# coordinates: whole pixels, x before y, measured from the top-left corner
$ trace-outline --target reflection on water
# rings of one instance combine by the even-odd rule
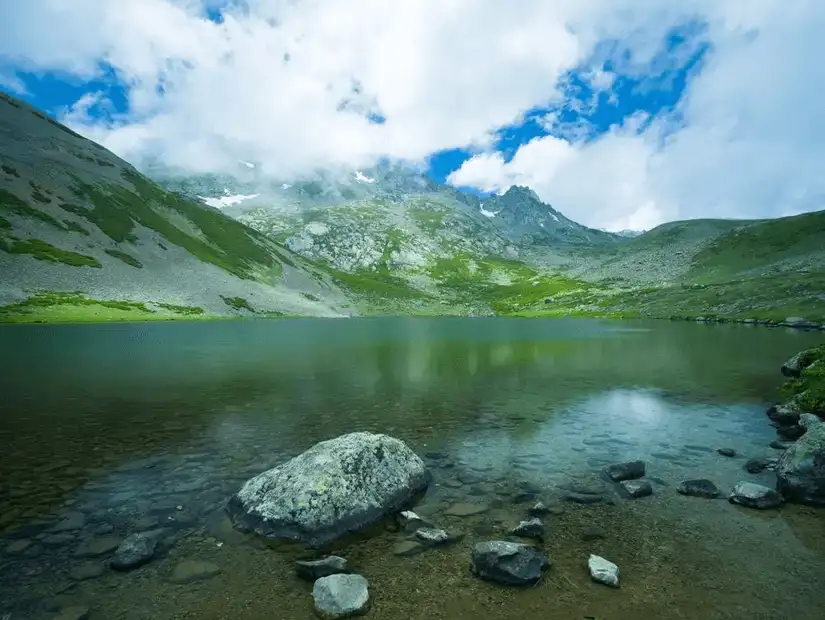
[[[72,606],[88,607],[91,619],[240,618],[312,618],[308,585],[295,579],[290,562],[302,552],[288,548],[272,549],[232,531],[222,514],[222,502],[246,479],[326,438],[355,430],[384,431],[407,441],[434,468],[435,483],[415,509],[445,528],[468,534],[460,544],[404,558],[391,553],[401,534],[382,529],[334,548],[371,582],[374,618],[808,618],[825,605],[825,536],[820,515],[797,506],[762,514],[717,501],[681,497],[673,489],[684,478],[710,477],[725,492],[742,478],[773,484],[771,472],[751,476],[741,470],[745,459],[771,455],[772,430],[762,412],[779,385],[778,362],[817,340],[817,335],[737,326],[483,319],[356,319],[344,321],[298,320],[220,324],[122,325],[0,328],[2,411],[0,481],[0,617],[39,618]],[[544,582],[528,591],[501,589],[479,582],[468,571],[469,548],[481,539],[504,536],[525,514],[526,499],[540,499],[552,507],[545,546],[555,563]],[[629,501],[599,475],[606,463],[644,458],[655,491],[653,497]],[[105,564],[123,536],[139,531],[153,531],[162,543],[153,561],[132,573],[117,573]],[[622,587],[615,591],[591,583],[584,567],[590,551],[608,557],[622,568]],[[222,577],[180,584],[170,581],[171,570],[185,559],[219,565]],[[475,505],[479,514],[460,518],[444,514],[455,503]],[[723,445],[742,455],[729,460],[714,451]],[[583,504],[570,500],[585,491],[599,500]]]

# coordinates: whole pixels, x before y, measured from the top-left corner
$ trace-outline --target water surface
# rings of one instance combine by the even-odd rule
[[[777,367],[787,356],[822,339],[818,334],[737,325],[476,318],[378,319],[0,327],[0,454],[0,618],[45,618],[70,605],[87,606],[92,618],[135,620],[186,618],[311,619],[311,586],[294,577],[291,562],[307,553],[290,548],[271,548],[233,532],[222,515],[221,504],[245,479],[331,437],[356,430],[384,432],[403,439],[433,466],[436,481],[416,509],[447,529],[467,534],[458,545],[403,558],[391,554],[401,535],[383,527],[334,548],[371,582],[373,619],[532,618],[812,618],[825,608],[825,530],[822,513],[793,506],[770,512],[749,511],[722,501],[678,496],[674,488],[683,479],[708,477],[726,492],[740,479],[773,484],[772,473],[749,475],[741,468],[748,458],[777,455],[768,445],[775,436],[764,413],[781,382]],[[469,550],[476,541],[503,537],[522,517],[533,496],[553,506],[543,546],[554,562],[541,584],[526,590],[503,589],[479,581],[469,572]],[[134,531],[164,528],[164,548],[151,564],[125,575],[108,569],[106,545]],[[656,493],[651,497],[628,501],[599,474],[607,463],[644,458]],[[222,568],[219,577],[182,585],[168,582],[171,569],[184,559],[213,562]],[[619,564],[623,583],[617,591],[590,582],[585,560],[592,551]],[[604,501],[585,506],[564,499],[570,489],[598,491]],[[471,517],[448,517],[443,511],[455,503],[475,503],[486,510]],[[734,448],[740,456],[725,459],[714,451],[721,446]],[[99,554],[86,558],[89,542],[98,542]]]

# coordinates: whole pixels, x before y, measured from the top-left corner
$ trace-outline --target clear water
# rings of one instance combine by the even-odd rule
[[[318,441],[355,430],[385,432],[405,440],[434,467],[435,483],[416,509],[446,529],[467,534],[459,544],[404,558],[391,553],[402,535],[380,525],[367,535],[332,546],[370,581],[373,619],[507,618],[700,619],[796,619],[822,617],[825,604],[825,513],[794,506],[768,512],[752,511],[718,500],[681,497],[674,488],[682,479],[710,477],[724,492],[743,479],[773,484],[772,473],[749,475],[741,469],[747,458],[777,455],[767,444],[776,437],[763,412],[782,382],[777,367],[787,356],[822,339],[822,335],[758,327],[580,320],[434,319],[371,319],[67,326],[7,326],[0,329],[0,618],[49,618],[72,606],[86,606],[92,619],[312,619],[311,585],[295,578],[291,562],[308,554],[296,548],[266,545],[231,531],[220,505],[245,479],[302,451]],[[469,571],[469,549],[480,540],[500,538],[525,515],[524,493],[553,505],[544,546],[554,564],[539,585],[525,590],[501,588],[477,580]],[[164,527],[163,549],[150,564],[127,574],[108,569],[106,549],[130,532]],[[644,458],[656,493],[651,497],[628,501],[599,475],[605,463]],[[622,586],[614,590],[590,581],[585,562],[592,551],[620,565]],[[208,561],[221,567],[219,576],[187,584],[170,583],[169,574],[181,560]],[[564,500],[566,489],[582,487],[604,494],[602,503],[583,505]],[[457,502],[479,504],[486,511],[470,517],[447,517],[444,509]],[[94,558],[75,557],[90,541],[101,548]],[[69,531],[54,533],[54,524],[67,516],[75,521]],[[725,459],[714,451],[721,446],[734,448],[740,456]],[[583,533],[596,527],[605,537],[586,541]]]

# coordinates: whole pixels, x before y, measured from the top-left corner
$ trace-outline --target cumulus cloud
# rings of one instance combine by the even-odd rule
[[[825,114],[818,105],[823,70],[817,59],[824,11],[815,0],[687,0],[679,4],[647,0],[309,0],[27,0],[6,5],[0,28],[0,73],[9,76],[9,70],[58,71],[88,80],[110,69],[127,88],[129,108],[125,114],[99,114],[106,95],[93,91],[64,112],[67,123],[135,164],[148,155],[193,171],[219,171],[252,159],[264,171],[283,179],[300,177],[321,168],[363,168],[385,157],[419,163],[438,150],[463,147],[478,153],[449,179],[456,184],[503,190],[514,182],[528,185],[566,214],[592,226],[647,227],[665,219],[703,215],[777,215],[784,211],[815,208],[824,190],[825,143],[820,138]],[[523,145],[509,162],[494,151],[496,130],[519,121],[530,108],[566,104],[565,73],[584,64],[583,78],[594,92],[612,93],[617,74],[662,76],[681,58],[657,54],[671,27],[698,18],[708,23],[704,37],[714,50],[680,103],[678,114],[642,122],[635,116],[594,140],[586,140],[584,128],[543,121],[554,134]],[[220,24],[206,19],[206,9],[226,9]]]

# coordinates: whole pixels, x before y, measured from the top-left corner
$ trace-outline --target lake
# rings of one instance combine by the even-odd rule
[[[773,473],[748,474],[742,467],[749,458],[779,455],[769,444],[777,436],[764,413],[783,381],[778,368],[787,357],[822,340],[822,334],[748,326],[668,322],[478,318],[369,318],[50,326],[0,326],[0,619],[82,618],[115,620],[212,619],[312,619],[312,585],[295,577],[293,560],[314,555],[286,545],[267,545],[232,530],[221,505],[248,478],[302,452],[319,441],[352,431],[384,432],[407,442],[434,470],[434,483],[413,509],[447,530],[466,534],[459,543],[407,557],[392,552],[402,535],[385,525],[331,547],[370,582],[372,620],[480,618],[519,619],[797,619],[818,617],[825,608],[825,512],[797,506],[762,512],[676,493],[676,485],[689,478],[710,478],[727,494],[740,479],[774,485]],[[552,507],[542,544],[554,563],[537,586],[526,589],[501,588],[478,580],[469,570],[470,549],[476,542],[506,537],[536,498]],[[120,540],[129,533],[162,528],[163,544],[152,562],[132,572],[116,572],[105,564]],[[655,494],[632,501],[601,475],[607,464],[643,458]],[[615,589],[591,582],[586,564],[591,552],[619,564],[622,587]],[[171,576],[183,561],[207,562],[221,573],[182,581]],[[569,490],[597,493],[602,500],[587,505],[569,501]],[[477,513],[462,517],[443,514],[455,504],[470,504]],[[738,452],[732,459],[715,452],[721,446]]]

